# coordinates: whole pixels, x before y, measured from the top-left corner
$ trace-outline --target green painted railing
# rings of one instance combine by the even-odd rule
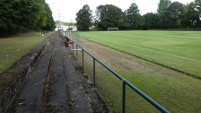
[[[71,49],[77,53],[75,53],[76,55],[76,59],[78,59],[78,47],[81,48],[82,54],[82,65],[83,71],[85,70],[84,57],[84,53],[88,54],[93,60],[93,84],[95,88],[96,86],[96,62],[103,66],[105,68],[120,80],[122,81],[122,87],[123,85],[122,90],[122,113],[125,113],[126,111],[126,86],[128,86],[130,88],[142,97],[156,108],[161,112],[164,113],[170,113],[170,112],[154,100],[139,89],[131,83],[116,72],[108,66],[102,62],[97,58],[89,52],[86,50],[81,46],[69,38],[70,39],[64,39],[67,40],[73,41],[72,42],[73,47],[72,45],[73,48]],[[66,36],[65,38],[67,38]]]

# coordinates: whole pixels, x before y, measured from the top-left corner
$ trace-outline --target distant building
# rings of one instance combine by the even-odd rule
[[[77,31],[77,27],[75,26],[68,26],[68,29],[71,29],[73,31]]]
[[[76,31],[77,29],[77,27],[75,26],[67,26],[61,25],[59,28],[58,25],[55,29],[55,31],[62,30],[63,31],[67,31],[69,29],[73,31]]]

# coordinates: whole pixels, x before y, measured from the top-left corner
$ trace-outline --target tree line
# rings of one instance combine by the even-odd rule
[[[46,0],[1,0],[0,3],[0,36],[5,36],[22,33],[31,31],[48,30],[52,30],[55,28],[55,24],[53,19],[51,10],[49,6],[45,1]]]
[[[76,23],[78,30],[90,30],[93,25],[96,30],[107,30],[108,27],[117,27],[121,30],[125,30],[144,29],[181,29],[186,28],[184,29],[195,28],[200,28],[201,26],[201,0],[195,0],[186,5],[179,2],[172,2],[169,0],[160,0],[159,4],[158,5],[158,9],[156,13],[147,13],[143,15],[140,15],[139,10],[139,8],[136,3],[132,3],[128,9],[124,11],[120,8],[116,6],[110,4],[104,5],[99,5],[96,9],[95,14],[96,14],[93,18],[92,13],[92,12],[87,4],[85,5],[77,12]]]

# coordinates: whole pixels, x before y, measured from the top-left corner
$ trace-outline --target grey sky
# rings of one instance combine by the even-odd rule
[[[58,20],[59,19],[63,21],[68,22],[72,21],[75,22],[76,14],[85,4],[88,4],[93,12],[95,11],[97,6],[102,5],[108,4],[112,4],[120,8],[124,11],[124,10],[128,9],[131,4],[132,3],[136,3],[138,6],[140,10],[140,14],[142,15],[147,13],[148,12],[156,12],[158,7],[158,4],[160,0],[47,0],[45,1],[49,4],[52,11],[54,20]],[[178,1],[185,4],[189,3],[194,0],[172,0],[172,2],[174,1]]]

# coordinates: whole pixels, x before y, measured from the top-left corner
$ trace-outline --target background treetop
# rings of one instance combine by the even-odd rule
[[[0,34],[1,36],[5,36],[15,34],[31,31],[36,30],[34,31],[38,31],[42,29],[49,30],[53,30],[55,26],[51,10],[48,4],[43,0],[1,0],[0,3],[0,29],[1,33]]]
[[[131,3],[131,4],[123,13],[122,9],[112,4],[100,5],[96,8],[95,15],[92,19],[91,23],[89,24],[91,25],[93,24],[97,30],[107,30],[108,27],[117,27],[121,30],[125,30],[144,29],[179,29],[200,28],[201,26],[201,0],[195,0],[188,4],[184,4],[179,2],[172,2],[169,0],[160,0],[159,5],[158,3],[158,8],[157,12],[153,13],[147,13],[143,15],[139,14],[140,9],[136,3]],[[92,12],[88,12],[91,13],[92,16]],[[82,20],[82,18],[79,19]],[[79,25],[79,23],[76,24]]]

